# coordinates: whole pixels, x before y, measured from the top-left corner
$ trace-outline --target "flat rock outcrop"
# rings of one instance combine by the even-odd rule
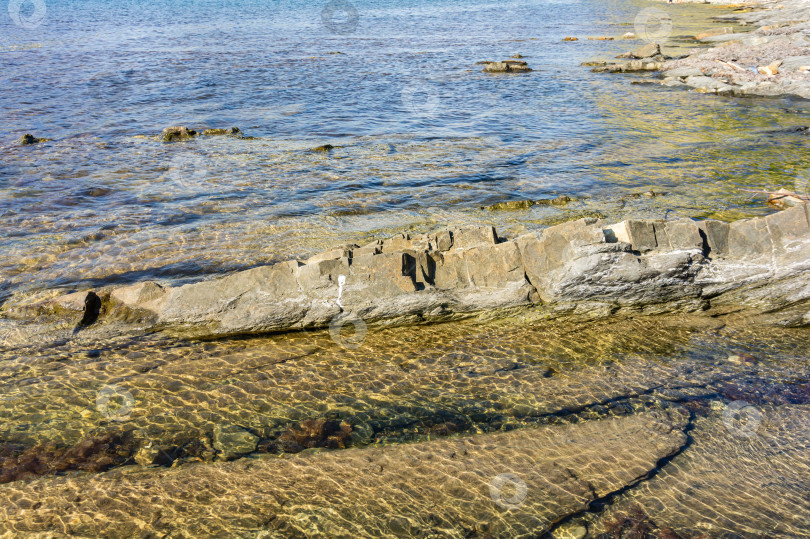
[[[738,11],[714,19],[744,27],[753,27],[750,32],[735,32],[733,27],[726,26],[708,30],[697,35],[695,40],[711,46],[679,58],[665,58],[655,43],[621,56],[632,60],[615,63],[591,62],[583,65],[595,66],[594,72],[638,72],[642,71],[661,72],[664,86],[691,89],[698,92],[732,96],[792,96],[810,99],[810,10],[805,0],[760,0],[754,4],[761,9]]]
[[[341,537],[418,536],[436,534],[448,537],[468,537],[472,531],[496,537],[536,537],[567,516],[587,509],[590,502],[639,482],[663,459],[677,453],[686,442],[687,414],[675,409],[582,423],[387,447],[379,447],[210,464],[199,463],[174,469],[138,471],[123,469],[93,476],[78,476],[2,485],[6,502],[0,510],[0,534],[51,533],[88,536],[192,535],[205,536],[262,531],[272,537],[334,536]],[[215,505],[217,518],[210,512]]]
[[[466,227],[413,236],[403,234],[363,246],[348,245],[315,255],[306,261],[293,260],[244,271],[220,278],[172,288],[150,281],[122,287],[83,291],[26,306],[9,304],[3,308],[5,317],[29,320],[50,314],[82,319],[88,293],[97,294],[103,301],[98,320],[121,319],[188,335],[208,337],[326,327],[337,319],[356,317],[370,323],[403,324],[459,319],[483,312],[533,307],[550,314],[583,314],[593,318],[617,313],[654,314],[670,312],[700,312],[714,306],[743,306],[769,313],[769,322],[794,325],[810,325],[810,205],[804,204],[765,217],[734,222],[678,220],[628,220],[614,224],[583,218],[508,240],[500,238],[492,226]]]

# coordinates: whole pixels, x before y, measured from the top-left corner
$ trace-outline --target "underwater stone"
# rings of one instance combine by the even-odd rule
[[[213,447],[221,452],[222,458],[227,459],[235,458],[255,451],[259,442],[259,438],[242,428],[237,426],[227,426],[215,425],[213,432]]]

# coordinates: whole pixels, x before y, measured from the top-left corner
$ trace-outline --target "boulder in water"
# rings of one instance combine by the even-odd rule
[[[221,452],[221,457],[227,460],[229,460],[255,451],[259,442],[259,438],[242,428],[234,425],[226,426],[216,425],[213,432],[214,438],[213,447]]]
[[[530,72],[533,70],[527,66],[527,62],[518,60],[505,60],[500,62],[488,61],[483,62],[484,66],[483,72],[492,73],[521,73]]]
[[[36,144],[42,142],[50,141],[51,139],[44,138],[40,138],[36,137],[31,134],[24,134],[19,141],[20,145],[31,145]]]
[[[159,136],[159,140],[166,142],[172,142],[189,140],[198,134],[195,130],[191,130],[184,126],[177,126],[165,128]]]
[[[243,132],[237,127],[233,127],[228,129],[207,129],[203,131],[203,135],[208,136],[222,136],[224,135],[236,137],[241,137]]]

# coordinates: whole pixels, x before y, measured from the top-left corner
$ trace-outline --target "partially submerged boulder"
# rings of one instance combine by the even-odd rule
[[[484,64],[483,72],[492,73],[524,73],[533,71],[528,67],[527,62],[519,60],[505,60],[500,62],[492,61],[481,62]]]
[[[39,138],[34,136],[30,134],[25,134],[20,137],[19,144],[22,145],[33,145],[42,142],[50,141],[52,139],[44,138]]]
[[[233,127],[228,129],[219,128],[213,129],[207,129],[203,131],[203,135],[208,136],[226,136],[241,137],[243,132],[237,127]]]
[[[562,195],[552,199],[528,200],[517,200],[500,202],[492,205],[480,208],[492,211],[509,210],[519,210],[528,209],[536,205],[548,205],[563,206],[567,204],[572,200],[569,196]]]
[[[649,43],[645,45],[621,55],[617,58],[644,59],[662,55],[660,45],[657,43]]]
[[[178,126],[165,128],[159,136],[159,140],[163,142],[173,142],[189,140],[197,136],[197,132],[184,126]]]

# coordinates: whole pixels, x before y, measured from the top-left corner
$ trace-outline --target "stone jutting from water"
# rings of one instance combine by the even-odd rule
[[[209,337],[326,327],[338,316],[357,316],[365,321],[404,324],[459,319],[482,312],[535,306],[550,314],[583,314],[594,318],[619,312],[630,314],[656,314],[668,312],[701,312],[713,306],[744,306],[770,313],[766,322],[794,325],[810,325],[810,206],[805,204],[764,217],[734,222],[678,220],[627,220],[613,225],[592,218],[568,222],[510,240],[500,239],[492,226],[467,227],[414,236],[403,234],[360,247],[352,245],[324,252],[303,261],[293,260],[236,273],[230,276],[177,287],[165,287],[153,281],[95,291],[104,301],[100,322],[106,318],[127,321],[190,335]],[[52,312],[80,317],[86,292],[60,297],[34,306],[5,309],[5,316],[25,319]]]
[[[52,141],[48,138],[42,138],[36,137],[30,134],[23,134],[19,140],[19,145],[33,145],[42,142]]]
[[[203,131],[203,135],[208,136],[222,136],[224,135],[236,137],[241,137],[243,132],[237,127],[233,127],[228,129],[222,128],[218,128],[206,129]]]
[[[494,61],[488,61],[482,62],[484,65],[483,72],[492,73],[524,73],[533,71],[528,67],[527,62],[518,60],[505,60],[500,62]]]
[[[160,141],[167,142],[172,142],[189,140],[198,135],[197,131],[188,128],[184,126],[179,126],[175,127],[166,127],[158,137]]]

